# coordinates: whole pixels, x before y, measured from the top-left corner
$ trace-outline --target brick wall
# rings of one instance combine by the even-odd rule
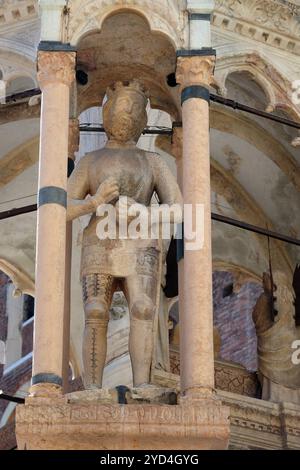
[[[0,365],[0,390],[1,390],[10,395],[15,395],[21,386],[30,380],[31,376],[32,362],[30,357],[17,367],[11,370],[7,373],[3,375],[3,365]],[[11,281],[4,273],[0,271],[0,340],[6,341],[8,318],[6,315],[7,289],[8,285]],[[12,449],[16,446],[14,416],[12,416],[4,427],[0,428],[0,449]],[[28,322],[26,326],[22,330],[23,343],[22,348],[22,356],[25,356],[32,351],[32,340],[33,322]],[[0,421],[9,403],[10,402],[4,400],[0,400]]]
[[[237,294],[233,293],[223,298],[224,289],[229,287],[233,282],[233,274],[226,272],[215,272],[213,276],[214,323],[218,327],[221,338],[221,359],[235,362],[244,365],[249,371],[253,371],[257,370],[257,343],[255,327],[252,318],[252,312],[258,297],[262,291],[261,285],[253,282],[246,283]],[[228,294],[231,289],[226,289]]]
[[[7,425],[0,429],[0,450],[12,450],[17,446],[15,432],[15,422],[11,422],[7,424]]]
[[[10,395],[15,395],[20,387],[28,382],[31,378],[32,362],[31,358],[27,358],[29,359],[25,361],[17,367],[13,369],[8,373],[7,373],[0,378],[0,388],[6,393]],[[2,415],[9,402],[4,400],[0,400],[0,419]]]
[[[1,342],[6,340],[7,332],[7,327],[6,306],[6,297],[7,286],[9,282],[9,279],[4,273],[0,271],[0,338]],[[4,365],[0,364],[0,377],[2,376],[3,370],[3,366]]]
[[[34,323],[33,318],[31,321],[27,321],[22,327],[22,357],[25,356],[33,350],[33,329]]]
[[[7,285],[10,281],[8,277],[2,272],[0,270],[0,318],[2,319],[6,314],[6,293]],[[2,323],[0,323],[0,339],[5,339],[6,332],[6,328],[4,331],[1,327]]]

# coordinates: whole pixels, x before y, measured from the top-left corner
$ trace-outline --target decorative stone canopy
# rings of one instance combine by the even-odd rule
[[[80,112],[92,106],[100,106],[107,88],[112,82],[120,80],[130,80],[138,76],[139,80],[143,82],[146,88],[150,90],[150,100],[152,108],[161,109],[171,114],[175,120],[179,120],[179,112],[178,93],[167,84],[167,77],[175,72],[176,62],[176,52],[173,41],[167,35],[152,31],[145,17],[133,11],[122,10],[106,16],[106,20],[101,23],[101,30],[97,29],[92,30],[82,38],[78,45],[77,65],[88,73],[89,81],[86,86],[78,87],[78,104]]]
[[[187,39],[186,28],[188,19],[184,0],[171,0],[167,1],[155,0],[126,0],[121,2],[117,0],[91,0],[84,2],[77,0],[72,0],[69,4],[69,16],[68,41],[74,45],[78,44],[83,37],[92,32],[101,30],[104,21],[111,15],[119,11],[129,10],[145,17],[151,30],[164,35],[172,41],[174,47],[178,48],[183,47]]]

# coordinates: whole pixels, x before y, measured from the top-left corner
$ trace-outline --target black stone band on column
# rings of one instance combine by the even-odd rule
[[[203,56],[216,56],[216,50],[212,48],[204,48],[200,49],[187,49],[177,50],[176,55],[178,57],[184,57]]]
[[[37,374],[32,377],[32,385],[34,385],[44,383],[55,384],[61,386],[62,386],[63,380],[62,382],[62,378],[54,374],[48,373],[39,373],[41,374]]]
[[[199,98],[204,100],[208,102],[210,101],[210,93],[208,89],[202,86],[198,85],[195,85],[187,87],[182,91],[181,98],[181,104],[182,104],[187,100],[193,98]]]
[[[76,48],[75,47],[70,45],[70,43],[64,43],[57,41],[41,41],[38,46],[38,51],[45,51],[72,52],[76,52]]]
[[[40,207],[46,204],[57,204],[63,206],[65,209],[67,206],[67,192],[63,189],[62,188],[49,186],[50,187],[45,187],[40,189],[39,191],[38,200],[38,207]]]
[[[211,14],[204,14],[194,13],[190,13],[189,18],[189,19],[193,21],[193,20],[200,21],[211,21]]]

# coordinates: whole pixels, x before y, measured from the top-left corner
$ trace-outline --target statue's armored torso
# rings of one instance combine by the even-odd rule
[[[109,178],[114,178],[118,183],[121,196],[126,196],[149,208],[154,190],[154,177],[151,162],[151,154],[136,148],[114,149],[106,148],[89,155],[89,191],[92,196],[96,193],[101,183]],[[94,213],[88,226],[84,231],[82,251],[81,274],[83,276],[94,273],[108,274],[117,277],[126,277],[136,271],[138,261],[145,256],[153,256],[158,247],[158,240],[147,240],[117,239],[113,239],[100,240],[96,232],[99,219]]]
[[[112,178],[116,179],[119,185],[120,195],[129,197],[133,199],[137,202],[149,206],[154,188],[154,182],[153,173],[147,153],[137,148],[121,149],[114,149],[106,148],[90,155],[91,161],[89,167],[90,193],[93,195],[97,192],[100,184],[108,178]]]

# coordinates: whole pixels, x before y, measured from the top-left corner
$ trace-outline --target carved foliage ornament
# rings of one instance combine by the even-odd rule
[[[69,40],[72,44],[77,43],[82,35],[94,29],[101,29],[103,19],[109,14],[126,7],[144,14],[149,22],[151,29],[158,30],[171,37],[175,42],[179,41],[178,46],[183,40],[182,36],[186,21],[187,15],[185,14],[186,0],[91,0],[83,2],[80,0],[73,0],[71,3],[72,14],[70,18],[69,31]]]
[[[177,63],[176,79],[183,89],[184,87],[195,85],[200,85],[208,87],[215,84],[215,80],[213,75],[214,71],[215,63],[215,56],[209,56],[205,57],[199,56],[194,56],[190,57],[179,57]]]
[[[216,0],[215,5],[215,10],[236,18],[240,18],[257,23],[269,29],[290,35],[297,34],[300,30],[300,6],[294,4],[294,3],[283,0]]]
[[[50,52],[40,51],[38,54],[38,74],[37,74],[39,85],[40,83],[41,88],[50,83],[55,83],[59,82],[64,84],[70,87],[75,78],[75,64],[76,54],[73,52]]]

